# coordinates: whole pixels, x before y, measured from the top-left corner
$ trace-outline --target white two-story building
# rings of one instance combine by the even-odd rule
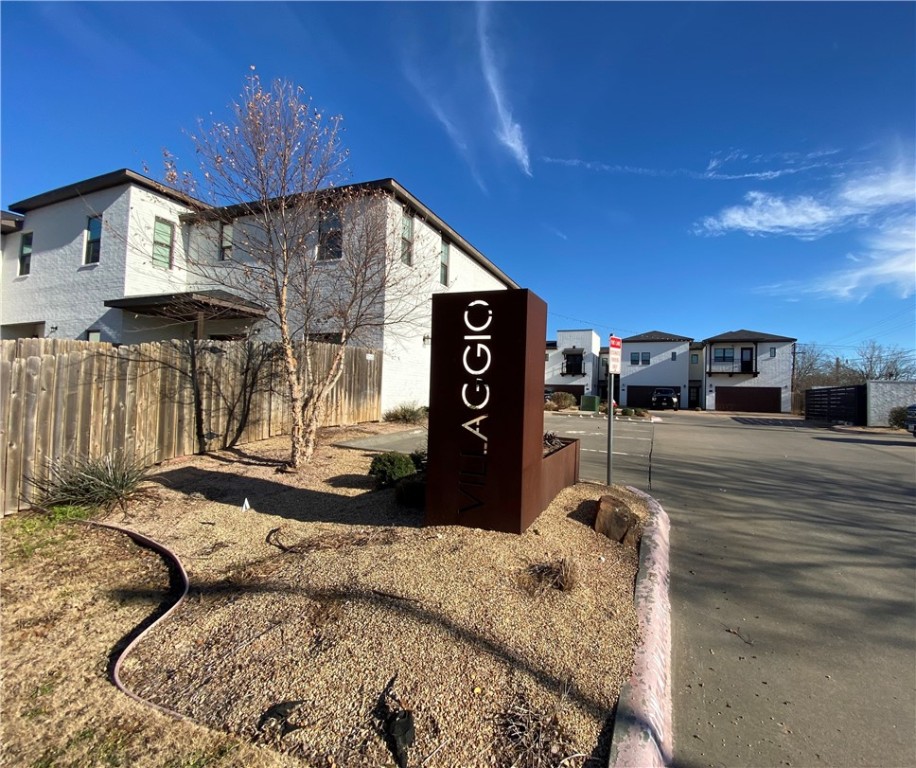
[[[557,334],[557,339],[547,342],[545,357],[545,391],[554,392],[568,392],[580,399],[582,395],[599,395],[600,339],[593,330],[559,330]]]
[[[234,252],[232,209],[219,209],[125,168],[12,203],[2,217],[0,284],[0,338],[53,337],[130,344],[176,338],[233,338],[260,331],[260,338],[271,338],[271,301],[249,290],[228,290],[229,284],[209,279],[214,273],[198,268],[210,259],[215,270],[221,261],[243,258],[237,233]],[[380,323],[371,338],[353,340],[383,349],[382,411],[407,402],[428,403],[432,295],[437,292],[513,289],[519,286],[435,213],[392,178],[350,186],[365,192],[380,224],[391,252],[401,254],[396,267],[411,274],[410,286],[416,308],[403,323]],[[348,274],[343,250],[333,248],[370,219],[338,222],[330,237],[315,236],[314,253],[330,284]],[[405,299],[386,290],[373,296],[382,317],[398,315],[389,305]],[[216,220],[221,228],[217,239],[200,236]],[[302,333],[320,332],[333,340],[335,328],[301,328]]]

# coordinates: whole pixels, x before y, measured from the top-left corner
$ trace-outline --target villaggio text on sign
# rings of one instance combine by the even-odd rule
[[[546,328],[546,304],[527,289],[438,294],[433,297],[426,521],[427,525],[454,524],[510,532],[522,532],[538,514],[543,428],[543,351]]]

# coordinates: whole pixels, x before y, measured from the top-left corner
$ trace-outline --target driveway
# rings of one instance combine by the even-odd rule
[[[675,736],[675,764],[683,768],[706,766],[916,766],[916,442],[908,435],[852,434],[808,426],[787,417],[682,412],[658,414],[660,421],[615,421],[614,481],[647,490],[663,504],[672,522],[671,583]],[[581,478],[604,482],[606,464],[606,420],[546,413],[545,429],[582,439]]]

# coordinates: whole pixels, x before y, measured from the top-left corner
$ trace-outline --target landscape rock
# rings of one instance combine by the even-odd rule
[[[598,503],[598,510],[594,526],[595,530],[611,539],[634,549],[638,549],[642,528],[641,518],[625,504],[618,499],[610,495],[601,496]]]

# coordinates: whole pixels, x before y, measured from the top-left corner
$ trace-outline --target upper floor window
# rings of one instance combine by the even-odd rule
[[[152,259],[153,266],[165,269],[171,269],[173,265],[173,253],[174,225],[166,220],[156,217],[154,224]]]
[[[30,274],[30,268],[32,248],[33,233],[29,232],[21,234],[19,254],[19,270],[18,274],[22,276]]]
[[[630,364],[635,366],[639,366],[640,356],[639,352],[630,352]]]
[[[329,210],[322,213],[319,223],[319,238],[317,260],[338,260],[342,258],[342,231],[339,214],[336,210]]]
[[[447,286],[449,283],[450,244],[447,241],[442,240],[440,251],[440,284]]]
[[[232,256],[232,249],[233,227],[232,223],[220,223],[220,240],[218,254],[218,261],[225,261],[230,260]]]
[[[676,361],[677,359],[677,353],[676,351],[672,351],[671,354],[671,361]]]
[[[734,363],[734,347],[730,348],[716,348],[714,351],[714,361],[717,363]]]
[[[691,353],[690,358],[690,363],[696,365],[699,361],[699,357],[698,353]]]
[[[92,342],[101,342],[101,331],[97,329],[88,329],[86,335],[87,341]]]
[[[776,347],[770,347],[769,350],[769,357],[771,358],[775,358],[776,356]]]
[[[583,354],[570,353],[572,354],[564,354],[565,370],[565,374],[570,375],[584,375],[584,358]]]
[[[414,219],[406,209],[402,213],[401,244],[401,259],[404,264],[411,265],[413,261]]]
[[[86,233],[86,241],[84,261],[85,264],[91,264],[98,263],[100,259],[102,227],[102,217],[99,215],[88,218]]]
[[[651,360],[650,352],[641,352],[641,365],[649,365]]]

